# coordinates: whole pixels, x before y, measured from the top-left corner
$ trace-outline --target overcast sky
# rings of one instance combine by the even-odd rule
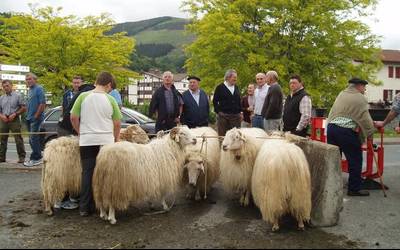
[[[63,13],[68,14],[72,14],[80,16],[95,15],[105,12],[111,13],[115,21],[119,22],[136,21],[163,16],[186,17],[188,16],[179,9],[183,0],[92,0],[4,0],[0,0],[0,12],[16,11],[17,12],[29,12],[28,3],[40,3],[39,6],[44,6],[63,7]],[[400,0],[380,0],[375,15],[364,21],[369,24],[375,34],[383,36],[382,47],[386,49],[400,49],[400,32],[397,27],[399,20]]]

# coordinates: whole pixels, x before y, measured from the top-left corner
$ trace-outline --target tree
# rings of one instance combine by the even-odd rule
[[[217,83],[223,81],[224,71],[232,67],[238,71],[240,85],[255,81],[254,77],[257,72],[265,72],[269,70],[275,70],[279,73],[283,87],[288,92],[287,79],[292,73],[301,75],[309,92],[313,98],[314,104],[325,106],[332,104],[338,92],[344,88],[349,78],[353,76],[358,76],[374,82],[373,74],[382,66],[379,58],[378,37],[372,34],[368,26],[357,20],[357,16],[365,16],[369,14],[368,8],[376,6],[376,0],[187,0],[183,5],[192,15],[193,23],[188,26],[188,30],[195,34],[197,38],[194,43],[188,46],[186,50],[188,58],[186,65],[189,72],[201,76],[208,91],[212,91]],[[354,60],[363,62],[354,64]]]
[[[130,64],[129,58],[134,46],[134,39],[126,37],[124,32],[111,35],[104,34],[112,28],[113,22],[106,13],[97,17],[89,16],[81,19],[74,16],[60,17],[61,8],[55,9],[49,7],[36,9],[31,6],[32,11],[31,15],[23,14],[14,14],[10,17],[0,19],[3,24],[3,31],[0,35],[10,48],[8,57],[1,59],[8,63],[20,62],[31,67],[31,71],[39,76],[40,83],[44,85],[47,91],[51,91],[55,94],[61,94],[65,87],[69,85],[74,75],[81,75],[86,81],[93,82],[100,71],[108,71],[114,74],[120,87],[127,84],[129,77],[134,77],[138,75],[124,67]]]

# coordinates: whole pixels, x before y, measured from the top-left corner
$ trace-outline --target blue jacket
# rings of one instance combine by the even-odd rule
[[[199,106],[191,94],[190,90],[188,90],[183,93],[183,98],[184,104],[183,111],[181,119],[182,123],[186,125],[190,128],[208,126],[209,120],[209,113],[210,109],[208,97],[204,91],[200,90],[200,97]]]

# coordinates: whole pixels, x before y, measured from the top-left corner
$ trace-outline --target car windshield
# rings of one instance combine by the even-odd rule
[[[124,112],[137,119],[141,123],[154,123],[154,120],[153,120],[146,116],[134,110],[127,108],[122,108]]]

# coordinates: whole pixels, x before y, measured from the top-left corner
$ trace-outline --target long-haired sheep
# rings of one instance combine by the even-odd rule
[[[200,194],[201,199],[205,199],[207,194],[210,192],[212,186],[218,179],[220,175],[219,163],[220,157],[220,144],[217,132],[211,128],[207,127],[202,127],[200,128],[190,129],[194,136],[198,137],[203,136],[208,137],[204,143],[202,138],[197,138],[197,143],[193,146],[189,146],[187,149],[186,160],[184,169],[185,169],[183,177],[183,184],[185,185],[189,184],[189,188],[188,199],[195,199],[197,193]]]
[[[268,135],[264,130],[256,128],[247,128],[237,129],[235,128],[229,131],[228,131],[223,142],[220,161],[221,175],[221,180],[225,190],[232,193],[237,192],[241,194],[240,202],[242,206],[249,206],[251,195],[251,179],[253,171],[253,167],[259,150],[265,140],[256,137],[265,137]]]
[[[279,230],[279,219],[286,214],[290,214],[297,219],[299,229],[304,231],[304,222],[310,221],[311,209],[311,183],[309,167],[307,160],[302,150],[297,146],[284,140],[278,140],[274,139],[265,141],[257,157],[253,172],[252,183],[252,192],[255,204],[260,208],[264,220],[272,224],[273,226],[272,230],[275,231]]]
[[[42,183],[41,183],[44,200],[45,211],[52,216],[54,204],[61,201],[67,192],[71,196],[78,196],[81,188],[81,179],[82,171],[79,144],[79,139],[75,136],[70,136],[68,137],[61,137],[53,140],[47,143],[43,156],[44,161],[44,165],[42,169]],[[121,140],[138,143],[147,143],[149,139],[145,131],[137,125],[132,125],[121,131]]]
[[[72,196],[79,195],[81,187],[81,179],[82,171],[80,155],[79,141],[78,137],[71,136],[69,137],[61,137],[53,140],[47,143],[43,154],[44,164],[42,171],[42,180],[41,184],[44,201],[45,210],[49,215],[53,215],[53,205],[62,200],[67,192]]]
[[[93,178],[93,192],[96,205],[100,210],[102,219],[109,220],[111,224],[116,224],[115,213],[116,210],[126,210],[131,203],[136,204],[148,201],[162,201],[164,210],[168,210],[165,199],[169,194],[174,194],[178,189],[181,182],[183,171],[183,167],[185,160],[185,148],[190,144],[196,144],[196,139],[187,127],[176,127],[170,133],[170,135],[152,140],[149,144],[143,145],[121,142],[114,144],[107,145],[101,148],[98,156]],[[106,209],[109,213],[107,217]]]

